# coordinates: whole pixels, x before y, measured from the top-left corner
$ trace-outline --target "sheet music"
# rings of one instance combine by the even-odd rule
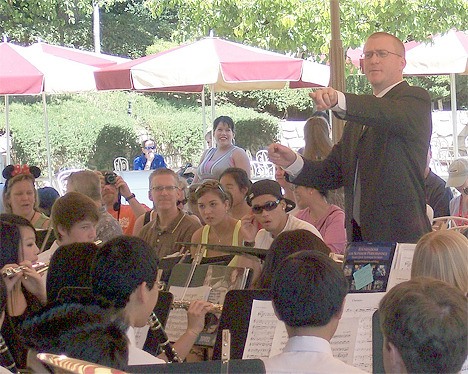
[[[368,372],[372,372],[372,316],[385,293],[351,293],[346,296],[343,314],[338,326],[339,335],[335,335],[330,342],[334,356],[343,360],[343,361]],[[351,324],[357,325],[355,340],[353,338],[354,333]],[[349,347],[345,346],[349,340]]]
[[[271,300],[253,300],[249,325],[248,331],[242,359],[264,358],[269,357],[272,346],[273,339],[275,335],[275,331],[279,321],[274,312]]]
[[[402,282],[410,280],[411,276],[411,270],[413,257],[416,244],[402,243],[398,243],[395,251],[395,255],[393,260],[392,267],[389,277],[386,291],[388,292],[391,288]]]
[[[135,344],[138,348],[143,349],[148,333],[149,329],[149,325],[146,325],[142,327],[134,327],[135,337]]]
[[[284,322],[278,320],[270,352],[269,357],[275,356],[276,355],[282,353],[283,349],[287,342],[289,337],[285,326]]]
[[[170,341],[177,341],[185,332],[187,328],[187,311],[183,309],[172,309],[169,314],[165,329]],[[188,288],[176,286],[171,286],[169,290],[174,296],[174,300],[181,300],[183,294],[185,293],[184,301],[203,300],[207,301],[211,288],[210,286],[190,287]]]

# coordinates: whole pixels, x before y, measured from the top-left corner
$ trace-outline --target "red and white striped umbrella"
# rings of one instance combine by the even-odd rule
[[[328,66],[232,42],[217,38],[209,37],[156,54],[143,57],[126,63],[104,68],[95,72],[96,82],[98,90],[123,89],[173,91],[190,92],[202,92],[204,86],[209,86],[213,92],[262,89],[280,89],[289,84],[293,87],[315,87],[328,85],[330,77],[330,71]]]

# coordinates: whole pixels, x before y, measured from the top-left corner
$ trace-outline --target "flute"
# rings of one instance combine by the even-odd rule
[[[175,309],[183,309],[188,310],[190,306],[191,302],[189,301],[174,300],[172,304],[172,308]],[[209,312],[214,313],[221,313],[223,308],[224,307],[220,304],[212,304],[211,308],[210,308]]]
[[[2,272],[2,276],[5,277],[11,278],[28,267],[24,265],[21,265],[17,267],[9,267],[3,270]],[[47,270],[49,266],[49,263],[40,262],[36,262],[32,264],[32,268],[39,274]]]

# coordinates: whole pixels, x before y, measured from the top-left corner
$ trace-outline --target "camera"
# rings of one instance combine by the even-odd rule
[[[107,185],[112,185],[116,183],[116,180],[117,174],[113,172],[108,172],[104,174],[104,178],[106,186]]]

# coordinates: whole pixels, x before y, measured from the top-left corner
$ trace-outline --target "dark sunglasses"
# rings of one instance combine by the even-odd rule
[[[144,148],[147,150],[153,150],[157,147],[153,146],[145,146]]]
[[[271,211],[277,208],[280,203],[281,199],[279,199],[275,201],[270,201],[261,206],[257,205],[252,206],[251,208],[253,213],[256,214],[260,214],[264,211],[262,210]]]

